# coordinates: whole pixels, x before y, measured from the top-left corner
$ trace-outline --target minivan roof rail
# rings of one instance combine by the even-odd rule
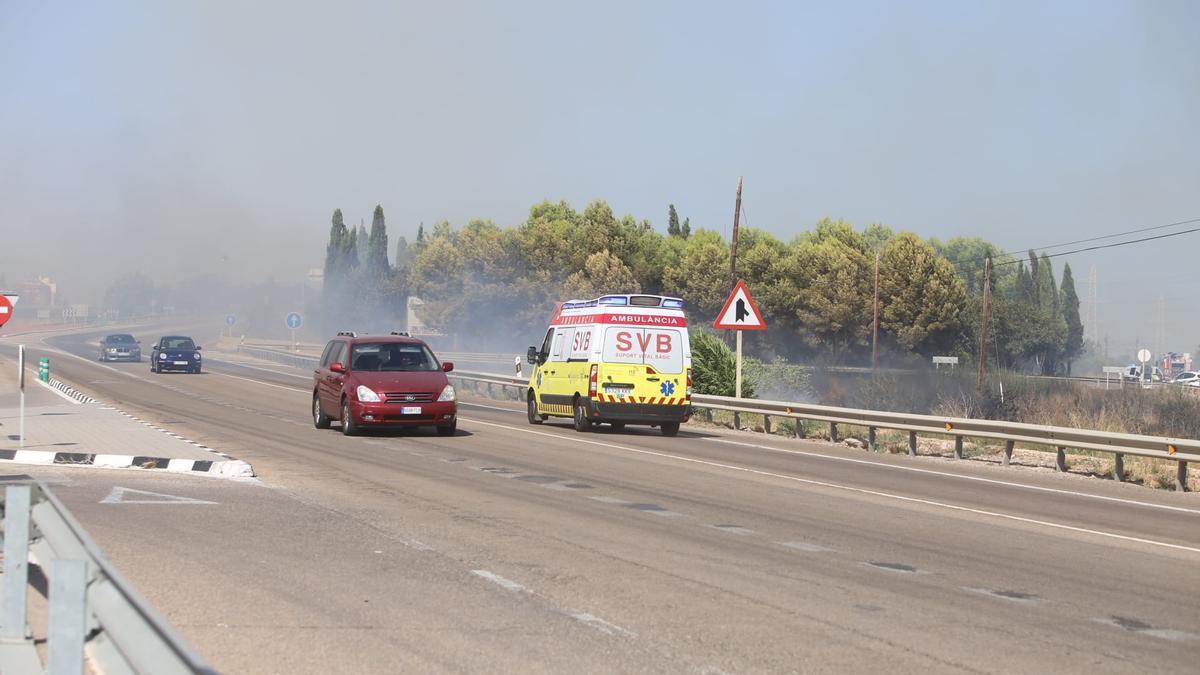
[[[353,338],[359,335],[354,331],[338,331],[336,335],[340,337],[349,337]]]

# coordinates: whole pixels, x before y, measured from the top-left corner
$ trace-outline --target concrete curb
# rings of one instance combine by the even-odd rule
[[[81,403],[85,404],[96,403],[95,399],[77,390],[63,382],[54,378],[50,378],[49,385]]]
[[[129,468],[157,470],[179,473],[198,473],[231,478],[251,478],[255,476],[252,466],[248,463],[186,438],[166,429],[159,427],[109,405],[99,405],[100,409],[113,411],[140,424],[218,456],[223,459],[206,460],[167,458],[143,456],[61,452],[29,450],[0,450],[0,462],[8,461],[21,464],[91,466],[106,468]],[[97,404],[97,400],[52,377],[49,385],[83,404]]]

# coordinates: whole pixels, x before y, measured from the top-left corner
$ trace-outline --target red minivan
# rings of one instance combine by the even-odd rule
[[[445,374],[454,368],[451,362],[440,363],[424,342],[399,332],[377,336],[362,335],[351,332],[340,332],[326,346],[314,375],[312,415],[315,428],[328,429],[332,420],[340,420],[343,435],[354,435],[365,428],[434,426],[440,435],[449,436],[455,434],[457,411],[456,393]]]

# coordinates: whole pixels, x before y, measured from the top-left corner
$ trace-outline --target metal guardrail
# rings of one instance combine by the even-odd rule
[[[797,437],[803,437],[802,419],[829,423],[831,440],[838,441],[838,424],[867,427],[867,448],[875,450],[878,429],[908,431],[908,455],[916,456],[918,434],[954,437],[955,443],[954,458],[961,459],[964,438],[979,438],[1005,441],[1002,463],[1008,466],[1016,443],[1046,445],[1056,448],[1056,470],[1066,471],[1065,453],[1068,448],[1112,453],[1114,457],[1113,478],[1124,480],[1124,456],[1131,455],[1175,461],[1177,465],[1175,490],[1186,491],[1188,462],[1200,462],[1200,440],[1149,436],[1001,421],[889,412],[785,402],[703,395],[693,395],[692,407],[734,412],[736,427],[742,414],[757,414],[764,418],[764,431],[770,432],[772,418],[795,419]],[[487,384],[489,391],[494,387],[524,389],[528,387],[528,378],[497,374],[455,371],[449,375],[463,381]]]
[[[954,437],[955,443],[954,456],[961,460],[964,437],[1005,441],[1002,465],[1010,464],[1015,443],[1047,445],[1056,448],[1056,470],[1066,471],[1065,451],[1069,448],[1112,453],[1114,457],[1113,476],[1116,480],[1124,480],[1124,455],[1150,457],[1177,462],[1175,489],[1182,492],[1187,489],[1188,462],[1200,462],[1200,440],[1149,436],[1000,421],[888,412],[784,402],[702,395],[696,395],[692,397],[693,407],[734,412],[736,427],[741,414],[763,415],[765,431],[770,431],[772,417],[795,419],[798,438],[803,436],[802,419],[829,423],[831,440],[837,441],[839,424],[866,427],[868,431],[866,442],[868,448],[875,451],[877,429],[908,431],[908,455],[916,456],[918,434]],[[528,386],[528,377],[455,370],[449,374],[453,379],[485,385],[491,394],[497,386],[502,391],[512,388],[519,392]],[[262,358],[283,362],[304,360],[304,367],[314,367],[317,359],[293,356],[283,353],[243,347],[243,351]]]
[[[216,672],[122,577],[70,513],[43,483],[7,486],[2,504],[4,540],[3,600],[0,609],[0,672],[11,675],[48,672],[56,675],[83,674],[85,651],[96,670],[107,675],[134,674],[172,675]],[[48,613],[46,639],[47,663],[44,669],[28,625],[28,590],[31,584],[30,559],[36,561],[41,576],[48,580]]]

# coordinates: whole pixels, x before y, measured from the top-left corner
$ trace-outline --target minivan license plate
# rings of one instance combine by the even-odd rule
[[[415,415],[422,413],[422,408],[419,406],[405,406],[401,408],[401,414],[410,415],[410,414]]]

